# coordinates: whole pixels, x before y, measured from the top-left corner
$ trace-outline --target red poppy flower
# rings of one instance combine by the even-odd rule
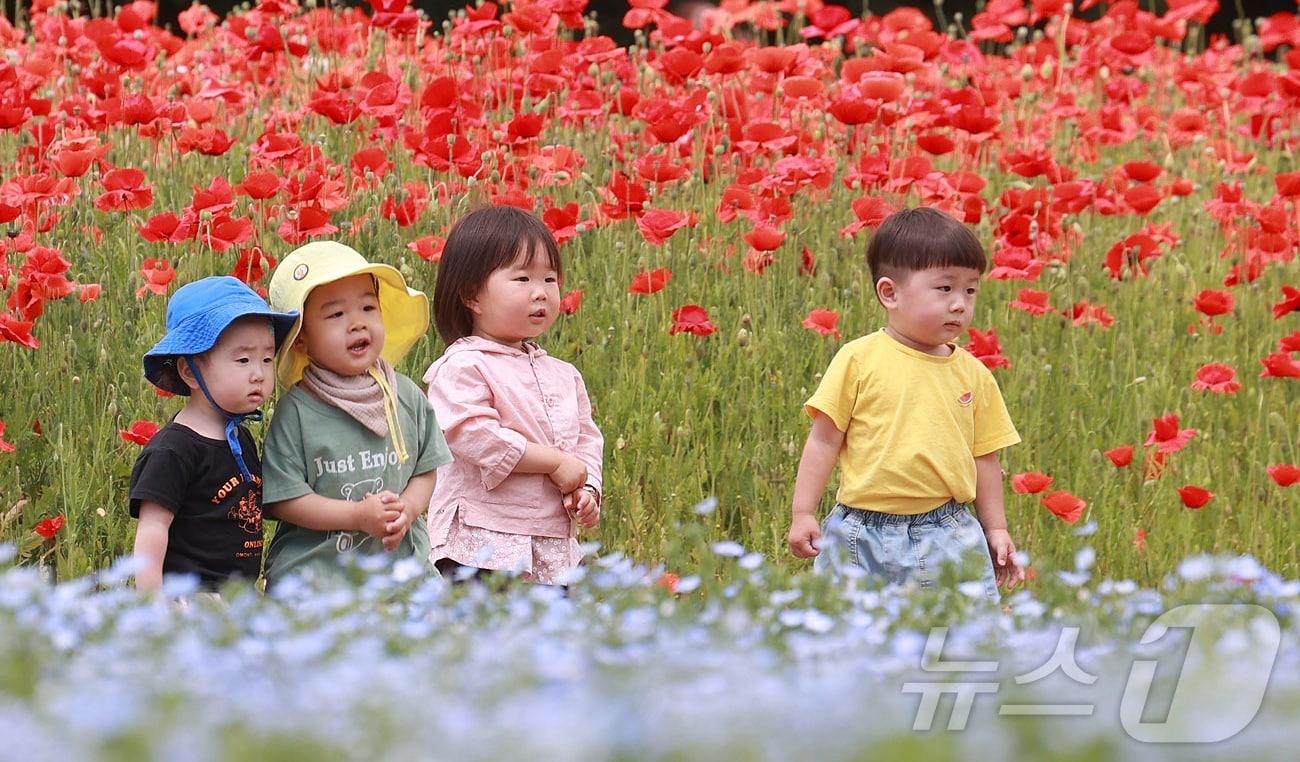
[[[635,220],[638,227],[648,242],[656,246],[661,246],[677,232],[685,227],[693,227],[698,219],[694,213],[685,213],[663,209],[654,209],[645,212]]]
[[[1260,373],[1260,377],[1293,378],[1300,378],[1300,364],[1293,360],[1290,353],[1278,351],[1259,361],[1265,366],[1265,370]]]
[[[197,218],[187,214],[185,219],[178,218],[176,214],[171,212],[166,212],[152,217],[144,224],[137,228],[141,236],[147,241],[155,243],[177,243],[194,238],[198,234]]]
[[[1197,380],[1190,385],[1193,390],[1204,391],[1211,391],[1221,394],[1230,394],[1239,391],[1242,386],[1241,382],[1236,380],[1236,369],[1229,365],[1218,363],[1210,363],[1202,366],[1196,373]]]
[[[851,237],[856,235],[862,230],[868,228],[875,229],[890,215],[897,211],[896,207],[881,197],[877,196],[863,196],[856,199],[850,204],[858,221],[841,229],[840,234],[844,237]]]
[[[1155,186],[1143,184],[1130,188],[1123,193],[1124,202],[1137,213],[1141,215],[1146,215],[1163,201],[1165,195]]]
[[[45,519],[38,523],[34,528],[34,532],[47,539],[53,540],[58,533],[64,528],[65,520],[63,515],[60,514],[52,518]]]
[[[217,156],[224,155],[234,143],[234,139],[224,131],[215,127],[189,127],[182,130],[176,142],[178,150],[182,153],[196,152],[210,156]]]
[[[30,333],[36,322],[19,320],[9,313],[0,311],[0,343],[7,342],[13,342],[34,350],[40,348],[40,342]]]
[[[194,36],[203,32],[219,23],[220,17],[206,6],[196,2],[187,9],[178,13],[178,21],[183,31],[190,36]]]
[[[102,183],[106,191],[95,199],[95,207],[102,211],[127,211],[146,208],[153,203],[153,187],[144,185],[147,176],[142,170],[134,168],[124,168],[110,171],[104,177]]]
[[[5,433],[7,426],[6,422],[0,419],[0,452],[15,452],[17,447],[13,444],[5,440]]]
[[[1197,311],[1205,315],[1212,317],[1231,313],[1235,306],[1235,299],[1232,293],[1226,291],[1206,289],[1201,291],[1194,299],[1194,305]]]
[[[1041,500],[1042,504],[1058,517],[1070,524],[1078,522],[1087,506],[1087,502],[1068,492],[1057,490],[1045,496]]]
[[[628,293],[637,294],[652,294],[662,290],[673,277],[672,271],[667,268],[662,268],[652,271],[644,271],[633,277]]]
[[[1034,494],[1043,492],[1052,486],[1054,478],[1040,472],[1027,472],[1014,475],[1011,482],[1014,491],[1018,494]]]
[[[1278,195],[1287,198],[1292,198],[1300,196],[1300,172],[1293,172],[1291,173],[1280,173],[1276,175],[1274,179]]]
[[[671,336],[680,333],[689,333],[702,337],[706,337],[716,332],[717,328],[710,320],[707,310],[699,305],[687,304],[675,310],[672,314],[674,322],[669,332]]]
[[[1136,447],[1133,445],[1126,445],[1106,451],[1104,454],[1113,464],[1117,468],[1121,468],[1126,467],[1132,463]]]
[[[1157,445],[1157,451],[1162,454],[1171,454],[1182,450],[1199,431],[1195,429],[1179,429],[1179,417],[1177,413],[1172,413],[1163,417],[1153,419],[1153,428],[1143,446]]]
[[[965,348],[991,370],[1001,367],[1012,367],[1012,363],[1004,355],[996,330],[991,328],[987,333],[974,328],[967,329],[972,341]]]
[[[282,179],[273,172],[265,171],[254,171],[245,176],[244,180],[233,189],[240,194],[256,200],[263,200],[271,198],[278,193],[282,185]]]
[[[252,219],[247,217],[232,217],[223,214],[215,219],[209,224],[201,226],[201,230],[197,238],[215,251],[224,252],[252,239],[254,232],[254,225]]]
[[[390,195],[382,202],[380,212],[383,217],[397,223],[399,227],[408,227],[416,223],[429,206],[429,192],[427,186],[423,183],[411,181],[403,184],[402,190],[396,194]]]
[[[802,249],[801,273],[808,275],[815,275],[816,267],[816,257],[807,246]]]
[[[1019,289],[1018,299],[1009,302],[1008,306],[1014,309],[1025,311],[1035,316],[1042,316],[1050,312],[1057,311],[1049,304],[1050,292],[1026,288]]]
[[[292,245],[298,245],[310,238],[327,236],[339,231],[338,227],[332,223],[330,213],[315,204],[301,207],[296,210],[296,217],[291,216],[282,223],[277,231],[284,240]]]
[[[878,104],[856,95],[843,94],[832,101],[829,107],[829,111],[836,120],[847,126],[854,126],[868,123],[874,121],[878,117],[880,109]]]
[[[562,245],[574,239],[582,232],[595,226],[595,219],[583,218],[581,206],[578,202],[570,202],[561,207],[548,207],[542,214],[543,221],[551,231],[558,245]]]
[[[247,284],[253,285],[263,279],[268,271],[275,268],[278,262],[276,258],[268,254],[258,245],[241,250],[239,260],[230,274]]]
[[[1300,330],[1297,331],[1279,340],[1279,350],[1285,352],[1300,352]]]
[[[1284,298],[1281,302],[1273,305],[1273,314],[1275,319],[1280,319],[1285,315],[1294,311],[1300,310],[1300,288],[1287,285],[1282,287]]]
[[[81,284],[78,288],[78,298],[83,303],[94,301],[99,298],[102,292],[102,288],[101,284],[94,283],[92,284]]]
[[[1146,543],[1147,533],[1144,529],[1139,527],[1135,531],[1134,545],[1138,551],[1146,551]]]
[[[1300,467],[1290,464],[1280,464],[1278,465],[1268,466],[1266,470],[1270,477],[1279,485],[1283,487],[1288,487],[1300,482]],[[0,434],[2,434],[2,429],[0,429]]]
[[[442,237],[434,235],[428,235],[415,240],[408,244],[407,248],[415,252],[424,260],[431,263],[438,263],[441,258],[446,241]]]
[[[676,47],[661,55],[655,62],[670,83],[680,85],[695,75],[703,68],[705,59],[702,55],[684,47]]]
[[[1108,328],[1115,323],[1115,318],[1108,313],[1104,304],[1096,305],[1091,305],[1086,299],[1075,304],[1071,309],[1070,315],[1075,326],[1084,326],[1095,323],[1104,328]]]
[[[1122,166],[1121,170],[1125,177],[1136,182],[1145,183],[1151,182],[1160,176],[1164,170],[1161,167],[1153,162],[1147,161],[1129,161]]]
[[[560,301],[560,310],[567,315],[573,315],[580,309],[584,294],[583,290],[573,290],[566,294]]]
[[[145,285],[137,290],[137,298],[142,298],[146,292],[151,292],[157,295],[165,295],[170,284],[176,278],[176,273],[172,265],[164,259],[156,258],[149,258],[144,261],[140,271],[145,280]]]
[[[97,137],[70,137],[59,140],[51,144],[49,151],[52,156],[55,167],[64,177],[80,177],[85,175],[95,163],[104,157],[111,148],[110,145],[100,143]]]
[[[1203,507],[1207,504],[1215,497],[1215,493],[1198,486],[1189,486],[1176,489],[1184,506],[1190,509],[1198,509]]]
[[[766,252],[775,250],[781,246],[785,239],[787,233],[774,226],[760,223],[744,235],[744,240],[750,244],[755,250]]]
[[[129,429],[119,430],[120,437],[125,441],[144,446],[155,436],[160,429],[158,425],[150,421],[138,420]]]
[[[1122,279],[1126,271],[1132,275],[1144,277],[1149,274],[1150,269],[1149,260],[1160,257],[1164,253],[1155,237],[1144,232],[1130,235],[1110,248],[1107,253],[1105,265],[1109,271],[1112,278]]]
[[[836,328],[841,315],[834,311],[822,309],[813,309],[802,323],[803,327],[819,332],[824,336],[833,336],[837,339],[842,338],[841,332]]]
[[[194,194],[191,204],[190,209],[202,219],[202,213],[206,211],[214,218],[234,210],[235,202],[234,190],[223,176],[216,176],[208,187],[193,186]]]

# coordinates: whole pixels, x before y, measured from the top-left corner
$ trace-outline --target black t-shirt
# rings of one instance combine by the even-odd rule
[[[155,502],[176,514],[169,529],[167,550],[163,562],[163,573],[197,574],[205,588],[213,588],[233,576],[256,579],[260,571],[263,546],[261,464],[252,435],[242,426],[238,429],[245,462],[254,480],[250,485],[243,477],[226,441],[203,436],[172,420],[160,430],[143,449],[134,466],[129,493],[130,515],[138,519],[141,500]]]

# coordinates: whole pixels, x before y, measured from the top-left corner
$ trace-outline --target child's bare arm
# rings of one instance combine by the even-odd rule
[[[161,588],[164,558],[167,552],[170,526],[174,518],[173,512],[155,502],[142,501],[139,506],[139,516],[133,552],[141,564],[136,574],[135,582],[137,589],[154,591]]]
[[[307,529],[322,531],[363,531],[372,536],[382,538],[386,533],[386,526],[401,512],[399,507],[386,505],[377,494],[369,495],[359,502],[327,498],[315,493],[310,493],[296,498],[267,504],[264,511],[273,518],[289,522]]]
[[[516,473],[547,474],[563,493],[569,493],[581,488],[586,481],[588,473],[587,466],[577,457],[548,446],[528,441],[523,455],[512,470]]]
[[[792,524],[788,539],[792,553],[797,557],[805,559],[819,554],[820,526],[817,520],[816,511],[835,465],[846,434],[839,430],[829,416],[819,413],[815,417],[803,451],[797,475],[792,508]]]
[[[983,528],[992,558],[998,583],[1012,589],[1024,579],[1024,573],[1015,558],[1016,547],[1008,531],[1004,505],[1003,473],[996,451],[976,458],[977,478],[975,504],[978,520]]]

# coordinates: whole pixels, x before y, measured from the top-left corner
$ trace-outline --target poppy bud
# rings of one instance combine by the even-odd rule
[[[74,385],[79,385],[81,382],[81,378],[78,376],[74,375],[71,380]]]
[[[742,347],[747,347],[750,342],[750,332],[743,327],[737,330],[736,338],[737,344]]]
[[[615,450],[622,450],[626,448],[627,442],[624,437],[621,436],[616,439],[615,445]]]

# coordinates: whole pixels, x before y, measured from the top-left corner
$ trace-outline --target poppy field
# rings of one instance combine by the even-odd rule
[[[1300,491],[1300,222],[1296,116],[1300,101],[1300,25],[1292,13],[1259,20],[1240,41],[1202,37],[1215,1],[1178,0],[1160,17],[1131,3],[991,1],[981,14],[937,28],[915,9],[859,18],[838,5],[727,1],[698,27],[667,12],[663,0],[635,0],[625,19],[638,41],[623,48],[591,27],[581,0],[473,4],[446,21],[426,19],[403,0],[372,0],[369,10],[267,0],[222,20],[196,3],[170,32],[155,25],[153,4],[135,1],[107,17],[94,5],[36,0],[15,27],[0,20],[0,385],[0,538],[65,580],[108,567],[132,547],[124,490],[137,450],[179,405],[156,394],[140,373],[140,358],[162,333],[167,296],[187,280],[228,272],[263,288],[279,257],[305,240],[334,237],[401,268],[415,287],[431,292],[443,239],[452,220],[480,203],[516,204],[539,215],[557,235],[565,261],[563,316],[542,344],[583,371],[607,440],[605,518],[588,541],[685,576],[724,538],[797,572],[784,544],[797,459],[809,424],[801,408],[839,344],[884,324],[863,262],[867,237],[891,209],[934,204],[974,226],[991,258],[967,347],[993,370],[1024,442],[1003,453],[1010,527],[1033,575],[1068,566],[1087,537],[1098,574],[1153,585],[1193,553],[1248,555],[1284,577],[1297,577]],[[442,348],[432,331],[400,369],[417,379]],[[691,507],[712,495],[718,509],[699,515]]]

